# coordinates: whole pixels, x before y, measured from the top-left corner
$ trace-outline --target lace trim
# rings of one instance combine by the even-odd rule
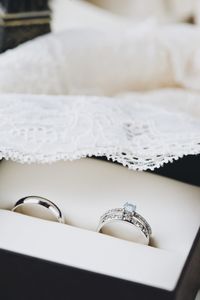
[[[176,104],[173,108],[170,101],[163,101],[160,92],[146,95],[140,94],[134,94],[127,96],[121,96],[117,98],[102,97],[64,96],[2,95],[0,101],[0,158],[10,159],[22,163],[50,163],[60,160],[72,160],[94,156],[104,156],[109,160],[116,161],[133,170],[145,170],[158,168],[164,164],[189,154],[200,154],[200,123],[198,114],[195,109],[199,104],[199,96],[172,90],[170,99],[176,95]],[[164,91],[166,99],[170,94]]]
[[[0,159],[10,160],[21,163],[43,163],[41,164],[48,163],[53,163],[60,160],[67,161],[67,160],[71,161],[83,158],[90,157],[105,157],[109,160],[112,160],[113,162],[117,162],[133,170],[143,171],[148,170],[153,170],[162,166],[167,163],[171,163],[176,160],[184,156],[198,154],[200,153],[200,143],[196,143],[198,144],[193,146],[190,151],[184,151],[177,154],[178,155],[172,154],[158,155],[150,158],[146,157],[138,157],[131,153],[126,153],[121,151],[115,152],[110,149],[98,150],[94,149],[94,150],[77,151],[76,153],[58,153],[50,155],[42,155],[41,153],[35,154],[30,154],[21,152],[21,153],[11,149],[5,149],[0,151]],[[198,150],[194,148],[199,145]]]

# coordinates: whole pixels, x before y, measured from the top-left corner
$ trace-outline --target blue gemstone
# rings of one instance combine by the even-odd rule
[[[136,205],[134,204],[132,204],[128,202],[126,202],[123,206],[125,212],[130,213],[132,213],[136,211]]]

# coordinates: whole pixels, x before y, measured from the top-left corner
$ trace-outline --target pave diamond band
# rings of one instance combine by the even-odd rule
[[[146,220],[144,220],[146,219],[136,212],[136,206],[132,204],[128,203],[127,203],[122,207],[124,208],[117,208],[109,210],[102,215],[100,219],[99,225],[97,229],[98,232],[106,233],[105,231],[105,227],[110,226],[111,223],[126,223],[133,226],[134,230],[134,232],[132,229],[131,236],[131,240],[137,242],[145,244],[149,244],[150,237],[152,233],[152,230],[149,224]],[[113,227],[111,231],[108,232],[117,237],[119,233],[119,237],[120,235],[120,229],[118,226],[118,232],[115,232],[114,226],[111,227]]]

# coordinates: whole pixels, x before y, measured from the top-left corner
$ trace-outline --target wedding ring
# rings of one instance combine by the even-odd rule
[[[109,210],[101,216],[99,224],[96,232],[101,232],[120,238],[143,244],[148,245],[150,241],[150,237],[152,233],[152,229],[146,220],[141,215],[136,212],[136,205],[126,202],[122,208],[117,208]]]
[[[22,199],[18,200],[12,209],[13,213],[14,212],[18,211],[19,208],[29,208],[31,212],[31,206],[33,211],[33,206],[36,207],[44,208],[48,214],[50,214],[54,219],[60,223],[65,223],[64,220],[62,213],[56,204],[55,204],[51,201],[45,198],[37,196],[27,196],[29,197],[20,198]],[[34,216],[37,216],[36,212]],[[30,215],[29,212],[28,215]],[[31,216],[33,216],[32,213]]]

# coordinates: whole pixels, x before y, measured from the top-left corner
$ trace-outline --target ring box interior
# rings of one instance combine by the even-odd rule
[[[59,162],[52,164],[21,164],[5,160],[0,163],[0,256],[1,271],[4,275],[1,279],[1,291],[4,300],[20,299],[36,299],[40,288],[40,299],[77,299],[81,297],[89,299],[119,299],[128,297],[144,300],[148,299],[193,300],[200,284],[200,187],[191,185],[150,173],[133,171],[118,165],[91,159],[82,159],[71,162]],[[96,232],[100,216],[109,209],[123,206],[126,201],[137,203],[137,210],[151,225],[153,233],[149,246],[139,244]],[[61,210],[65,217],[66,225],[10,211],[17,200],[28,195],[36,195],[45,197],[54,202]]]

